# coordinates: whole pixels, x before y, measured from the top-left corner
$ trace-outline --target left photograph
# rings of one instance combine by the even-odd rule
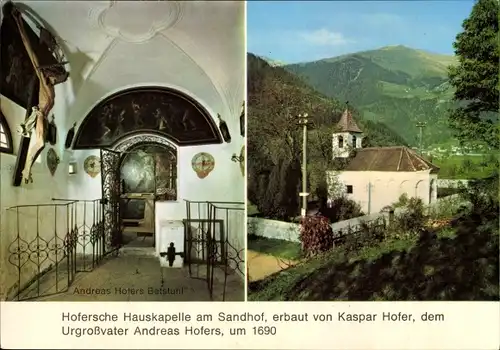
[[[0,108],[0,238],[0,301],[245,301],[245,254],[246,226],[245,203],[245,1],[188,2],[174,1],[86,1],[70,2],[48,1],[21,1],[3,3],[0,36]]]

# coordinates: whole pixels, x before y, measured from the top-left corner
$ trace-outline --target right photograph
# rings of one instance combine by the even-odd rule
[[[247,2],[247,272],[249,301],[420,301],[499,300],[499,222],[498,151],[500,138],[498,125],[499,97],[498,0],[445,1],[423,1]]]

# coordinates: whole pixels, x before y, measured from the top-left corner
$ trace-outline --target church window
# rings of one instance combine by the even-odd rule
[[[344,140],[343,136],[339,136],[338,139],[338,146],[339,148],[343,148],[344,146]]]
[[[353,144],[353,148],[357,148],[357,140],[356,136],[353,135],[352,140]]]
[[[4,153],[13,154],[12,136],[6,120],[4,116],[0,113],[0,152]]]
[[[352,194],[353,192],[353,186],[351,185],[347,185],[346,188],[346,190],[348,194]]]

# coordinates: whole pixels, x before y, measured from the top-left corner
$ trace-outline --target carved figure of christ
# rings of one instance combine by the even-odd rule
[[[38,78],[40,84],[39,93],[39,102],[38,107],[34,107],[32,113],[29,119],[35,119],[35,138],[31,137],[30,142],[30,147],[28,151],[27,157],[22,174],[25,183],[32,182],[32,177],[31,170],[34,162],[45,146],[44,133],[44,122],[54,105],[55,94],[54,89],[54,78],[46,77],[40,68],[39,61],[34,52],[26,32],[21,14],[15,7],[12,14],[20,33],[22,40]]]

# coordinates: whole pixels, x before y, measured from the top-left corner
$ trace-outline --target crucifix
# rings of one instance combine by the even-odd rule
[[[16,168],[16,174],[22,166],[22,176],[25,183],[32,182],[31,167],[45,146],[45,123],[49,113],[54,106],[55,96],[54,85],[65,82],[69,74],[63,69],[64,73],[53,69],[57,66],[62,66],[67,62],[59,62],[55,65],[41,66],[39,60],[25,29],[25,23],[20,12],[17,8],[13,7],[11,14],[15,22],[25,48],[35,71],[38,84],[38,105],[31,107],[31,111],[27,110],[27,113],[31,113],[27,119],[21,126],[21,132],[23,137],[21,146],[23,147],[19,153]],[[51,33],[41,30],[43,37],[41,41],[47,42],[47,36]],[[28,143],[29,147],[26,153],[26,139],[29,139]],[[48,47],[50,53],[56,48]],[[36,135],[31,135],[34,128]]]
[[[13,176],[13,186],[20,186],[22,179],[22,171],[26,162],[27,156],[28,151],[30,143],[30,135],[26,136],[22,133],[21,138],[19,145],[19,150],[18,155],[16,161],[15,170]],[[28,103],[26,110],[25,122],[29,120],[30,112],[37,98],[38,90],[38,78],[34,75],[29,87],[29,94]]]

